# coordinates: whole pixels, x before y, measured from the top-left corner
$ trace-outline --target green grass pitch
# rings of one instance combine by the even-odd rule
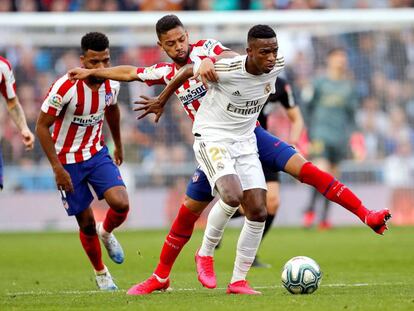
[[[201,240],[202,232],[197,231],[180,256],[172,273],[172,291],[137,297],[126,296],[125,291],[132,285],[146,278],[153,272],[166,231],[124,231],[117,234],[126,254],[126,260],[121,266],[111,263],[104,249],[104,259],[120,288],[118,292],[108,293],[96,291],[92,270],[82,250],[76,233],[0,233],[0,310],[160,310],[164,311],[185,310],[209,311],[226,310],[283,310],[414,310],[414,227],[393,227],[383,236],[378,236],[365,227],[339,228],[328,232],[308,231],[301,229],[274,228],[266,238],[259,252],[262,260],[272,264],[272,269],[252,269],[248,275],[252,286],[262,291],[262,296],[247,296],[225,295],[225,289],[231,275],[239,229],[226,230],[222,248],[216,252],[216,270],[218,278],[218,289],[212,290],[205,289],[197,282],[193,255]],[[283,264],[289,259],[298,255],[305,255],[317,260],[323,272],[321,287],[313,295],[291,295],[280,284],[280,275]]]

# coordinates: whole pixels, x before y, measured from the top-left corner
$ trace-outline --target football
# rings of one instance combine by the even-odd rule
[[[309,294],[315,292],[318,288],[320,284],[322,273],[318,264],[312,259],[308,257],[304,256],[298,256],[291,259],[284,265],[281,277],[282,283],[285,288],[292,294]]]

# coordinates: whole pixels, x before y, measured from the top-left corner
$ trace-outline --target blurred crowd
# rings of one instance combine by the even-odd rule
[[[285,74],[287,79],[292,85],[296,100],[300,106],[306,119],[306,106],[312,92],[312,84],[315,78],[324,73],[327,52],[333,47],[341,46],[347,50],[349,74],[355,83],[358,91],[358,109],[355,117],[360,136],[350,142],[355,152],[350,153],[349,157],[364,163],[387,160],[391,169],[402,159],[412,158],[414,141],[414,28],[395,31],[382,30],[346,33],[327,36],[315,36],[307,32],[302,35],[296,33],[294,38],[280,32],[279,42],[287,63]],[[144,184],[149,183],[162,184],[166,183],[165,174],[180,175],[180,170],[194,163],[192,145],[191,122],[175,98],[157,125],[149,118],[137,121],[136,113],[132,112],[133,103],[141,95],[155,96],[162,87],[149,87],[142,83],[135,82],[122,85],[119,101],[122,111],[122,131],[125,148],[125,161],[142,164],[142,169],[151,172],[151,181],[143,179],[139,180]],[[44,97],[52,83],[69,69],[79,65],[79,49],[22,46],[0,47],[0,54],[8,58],[14,68],[17,85],[17,92],[27,117],[29,126],[33,130]],[[17,131],[1,104],[0,123],[0,136],[2,140],[3,154],[6,164],[15,164],[22,168],[30,168],[39,163],[46,163],[46,159],[37,141],[34,152],[28,153],[24,151]],[[140,66],[149,66],[160,61],[168,61],[158,47],[123,47],[111,46],[112,65],[129,64]],[[270,115],[268,127],[271,131],[283,138],[284,132],[289,125],[281,116],[284,112],[277,110]],[[244,48],[239,45],[228,46],[242,53]],[[111,138],[106,130],[106,139]]]
[[[147,0],[2,0],[0,3],[0,12],[16,11],[21,12],[50,11],[56,12],[97,11],[157,11],[200,10],[213,10],[217,11],[226,10],[267,10],[276,9],[280,10],[291,9],[341,9],[358,8],[362,9],[373,8],[391,8],[414,7],[414,0],[163,0],[159,1]]]

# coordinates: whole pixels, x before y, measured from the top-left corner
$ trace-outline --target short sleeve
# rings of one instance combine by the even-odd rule
[[[207,39],[205,40],[201,40],[194,44],[193,46],[193,50],[195,50],[195,54],[200,57],[213,57],[219,55],[224,51],[226,50],[230,50],[230,49],[226,47],[220,42],[216,40],[212,39]]]
[[[6,61],[2,61],[1,63],[0,61],[0,91],[3,96],[7,99],[11,99],[15,97],[16,97],[16,87],[14,75],[10,64]]]
[[[59,79],[53,84],[48,93],[40,109],[45,113],[54,116],[58,116],[60,112],[66,104],[68,104],[73,96],[73,92],[75,91],[75,87],[76,83],[69,80],[67,74]]]
[[[140,80],[144,82],[149,86],[154,85],[163,85],[167,84],[169,76],[172,76],[174,69],[173,65],[169,63],[159,63],[149,67],[137,67],[137,75]]]
[[[115,81],[111,80],[110,83],[111,88],[113,91],[113,102],[112,100],[111,105],[116,105],[118,101],[118,97],[120,90],[120,83],[117,81]]]

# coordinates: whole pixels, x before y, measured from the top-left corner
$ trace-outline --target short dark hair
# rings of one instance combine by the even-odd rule
[[[260,25],[256,25],[251,28],[250,29],[248,33],[248,39],[247,37],[248,42],[249,42],[255,39],[267,39],[276,37],[276,33],[275,32],[271,27],[267,25],[263,25],[259,24]]]
[[[166,15],[157,21],[156,26],[156,32],[159,39],[162,34],[163,34],[174,28],[179,27],[177,26],[184,27],[182,23],[179,18],[175,15],[171,14],[172,15]]]
[[[89,32],[82,37],[81,42],[81,48],[83,53],[87,53],[87,50],[99,51],[103,51],[108,48],[109,48],[109,41],[106,35],[102,33],[98,32]]]

